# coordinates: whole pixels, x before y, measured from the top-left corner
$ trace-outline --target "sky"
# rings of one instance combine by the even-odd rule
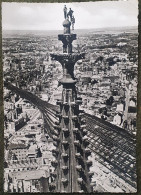
[[[69,11],[69,7],[74,11],[75,23],[75,29],[91,29],[96,28],[115,27],[138,26],[138,0],[117,0],[113,1],[102,1],[92,2],[70,3],[13,3],[15,2],[10,3],[2,2],[2,30],[61,30],[64,19],[63,7],[66,5]]]

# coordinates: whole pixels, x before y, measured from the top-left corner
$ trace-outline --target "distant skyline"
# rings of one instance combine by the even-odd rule
[[[70,3],[17,3],[11,2],[13,3],[8,3],[2,2],[2,30],[62,30],[62,24],[64,20],[63,8],[65,4],[68,9],[71,7],[74,12],[75,20],[76,18],[75,29],[91,29],[95,28],[116,27],[138,26],[138,0],[121,0],[117,1],[102,1],[92,2]]]

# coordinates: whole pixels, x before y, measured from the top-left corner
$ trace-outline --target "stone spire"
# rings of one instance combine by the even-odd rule
[[[56,130],[56,135],[53,136],[54,144],[56,147],[56,149],[52,151],[56,159],[52,164],[55,168],[55,172],[53,173],[54,181],[50,186],[50,191],[57,192],[66,192],[70,193],[75,192],[91,192],[90,180],[91,180],[92,173],[90,173],[89,169],[91,165],[91,161],[88,160],[88,157],[91,153],[88,147],[89,143],[88,144],[88,139],[86,135],[87,133],[85,127],[86,127],[85,122],[81,117],[83,112],[79,110],[79,106],[82,102],[82,99],[77,97],[77,93],[75,85],[76,84],[76,80],[74,76],[74,66],[77,61],[84,58],[84,53],[80,54],[72,52],[72,43],[76,38],[76,34],[72,34],[70,29],[71,23],[67,17],[63,23],[64,30],[64,34],[59,34],[58,39],[62,41],[63,45],[63,53],[57,54],[51,54],[52,60],[55,60],[61,63],[63,70],[63,77],[60,81],[63,87],[62,96],[62,100],[57,102],[58,105],[60,105],[60,113],[56,115],[59,117],[59,123],[54,126]]]

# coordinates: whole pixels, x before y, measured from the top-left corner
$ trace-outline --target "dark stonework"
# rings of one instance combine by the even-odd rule
[[[70,29],[71,23],[68,18],[63,22],[64,30],[64,34],[70,34]]]
[[[76,34],[61,34],[59,35],[58,36],[58,40],[61,40],[63,44],[63,53],[72,53],[72,44],[73,40],[76,40]]]
[[[79,106],[82,102],[82,99],[77,97],[77,93],[75,85],[77,81],[74,76],[74,66],[77,61],[81,59],[84,59],[85,55],[84,53],[80,54],[72,52],[72,43],[76,38],[76,34],[71,34],[70,29],[71,23],[68,18],[63,22],[64,30],[64,34],[58,35],[58,39],[62,41],[63,45],[63,54],[51,54],[51,58],[61,63],[63,70],[63,78],[59,81],[63,86],[62,96],[62,100],[57,102],[58,105],[60,105],[60,113],[56,115],[59,117],[59,124],[55,127],[58,132],[57,134],[53,136],[54,144],[56,147],[56,149],[52,151],[56,159],[52,164],[55,168],[54,177],[54,182],[51,184],[50,189],[53,192],[66,192],[70,193],[75,192],[91,192],[92,188],[90,184],[92,174],[89,170],[91,164],[89,160],[88,161],[88,156],[91,154],[88,148],[88,139],[86,135],[86,128],[85,121],[81,120],[81,116],[82,112],[79,110]]]
[[[63,79],[60,79],[64,81],[63,84],[66,80],[66,83],[70,82],[71,84],[74,80],[74,66],[77,61],[81,59],[84,59],[85,55],[84,53],[80,54],[76,54],[72,53],[73,54],[51,54],[52,61],[53,60],[57,60],[56,61],[60,62],[63,68]],[[72,80],[72,81],[70,80],[71,78]]]

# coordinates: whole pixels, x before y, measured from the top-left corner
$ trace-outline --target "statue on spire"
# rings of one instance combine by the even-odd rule
[[[72,30],[74,30],[74,26],[75,20],[74,16],[72,16],[72,21],[71,19],[72,25]]]
[[[66,20],[67,16],[67,8],[65,4],[64,6],[64,17]]]
[[[69,18],[72,25],[72,30],[74,30],[74,26],[75,20],[73,13],[74,11],[70,8],[69,7],[69,12],[67,12],[67,8],[65,4],[64,6],[64,10],[63,8],[64,12],[64,18],[69,20]]]
[[[67,14],[68,19],[70,15],[70,21],[72,21],[73,12],[75,12],[70,8],[69,7],[69,12]]]

